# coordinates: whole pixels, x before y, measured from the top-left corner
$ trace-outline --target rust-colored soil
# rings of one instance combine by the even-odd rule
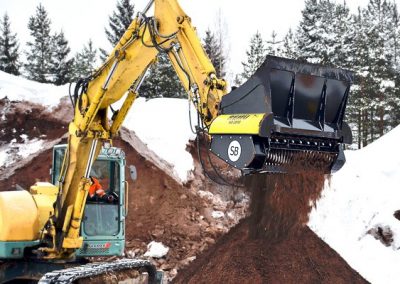
[[[175,279],[173,283],[336,283],[368,283],[356,272],[333,250],[313,233],[308,227],[304,227],[296,234],[279,243],[272,244],[265,238],[254,239],[249,237],[249,230],[250,224],[249,219],[245,219],[226,235],[220,238],[216,244],[192,263],[192,265],[181,271]]]

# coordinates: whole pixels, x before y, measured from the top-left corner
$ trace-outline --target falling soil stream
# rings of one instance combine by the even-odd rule
[[[291,163],[284,168],[285,173],[262,174],[255,174],[244,177],[245,186],[252,196],[250,208],[250,216],[249,220],[250,230],[250,237],[255,238],[264,238],[271,242],[279,242],[284,238],[299,231],[308,221],[308,216],[315,203],[319,198],[323,189],[326,176],[325,174],[331,163],[329,156],[321,155],[313,155],[309,158],[303,153],[297,153],[292,156]]]

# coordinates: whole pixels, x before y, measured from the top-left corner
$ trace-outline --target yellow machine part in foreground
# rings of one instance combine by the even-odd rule
[[[55,201],[58,188],[49,183],[38,183],[31,187],[30,192],[24,190],[16,191],[2,192],[0,195],[0,241],[31,241],[38,240],[40,236],[40,231],[49,217],[53,212],[53,204]]]

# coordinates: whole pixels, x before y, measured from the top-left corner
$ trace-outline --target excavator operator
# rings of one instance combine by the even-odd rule
[[[96,201],[101,200],[105,201],[109,203],[113,203],[116,199],[116,197],[112,194],[108,194],[103,188],[99,181],[96,177],[90,176],[91,181],[92,183],[89,189],[88,196],[90,201]]]

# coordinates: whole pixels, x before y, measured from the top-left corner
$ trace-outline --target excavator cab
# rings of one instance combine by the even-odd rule
[[[351,131],[347,123],[343,121],[353,75],[350,71],[316,65],[272,56],[268,56],[265,61],[249,80],[223,97],[219,109],[220,114],[211,124],[209,133],[212,137],[211,151],[226,162],[248,174],[260,172],[267,172],[274,173],[301,170],[301,163],[295,163],[301,160],[304,165],[319,162],[316,167],[327,173],[336,171],[342,167],[345,161],[343,150],[343,144],[351,144],[352,139]]]
[[[98,179],[105,192],[104,197],[95,196],[88,198],[85,206],[84,215],[81,227],[81,233],[84,240],[83,245],[76,253],[76,257],[103,256],[122,255],[124,251],[125,239],[125,218],[127,214],[127,207],[126,203],[128,192],[128,184],[125,180],[125,154],[120,148],[110,147],[112,148],[102,150],[97,159],[93,164],[91,170],[90,175]],[[56,145],[53,150],[52,183],[57,186],[64,155],[66,149],[66,145]]]

